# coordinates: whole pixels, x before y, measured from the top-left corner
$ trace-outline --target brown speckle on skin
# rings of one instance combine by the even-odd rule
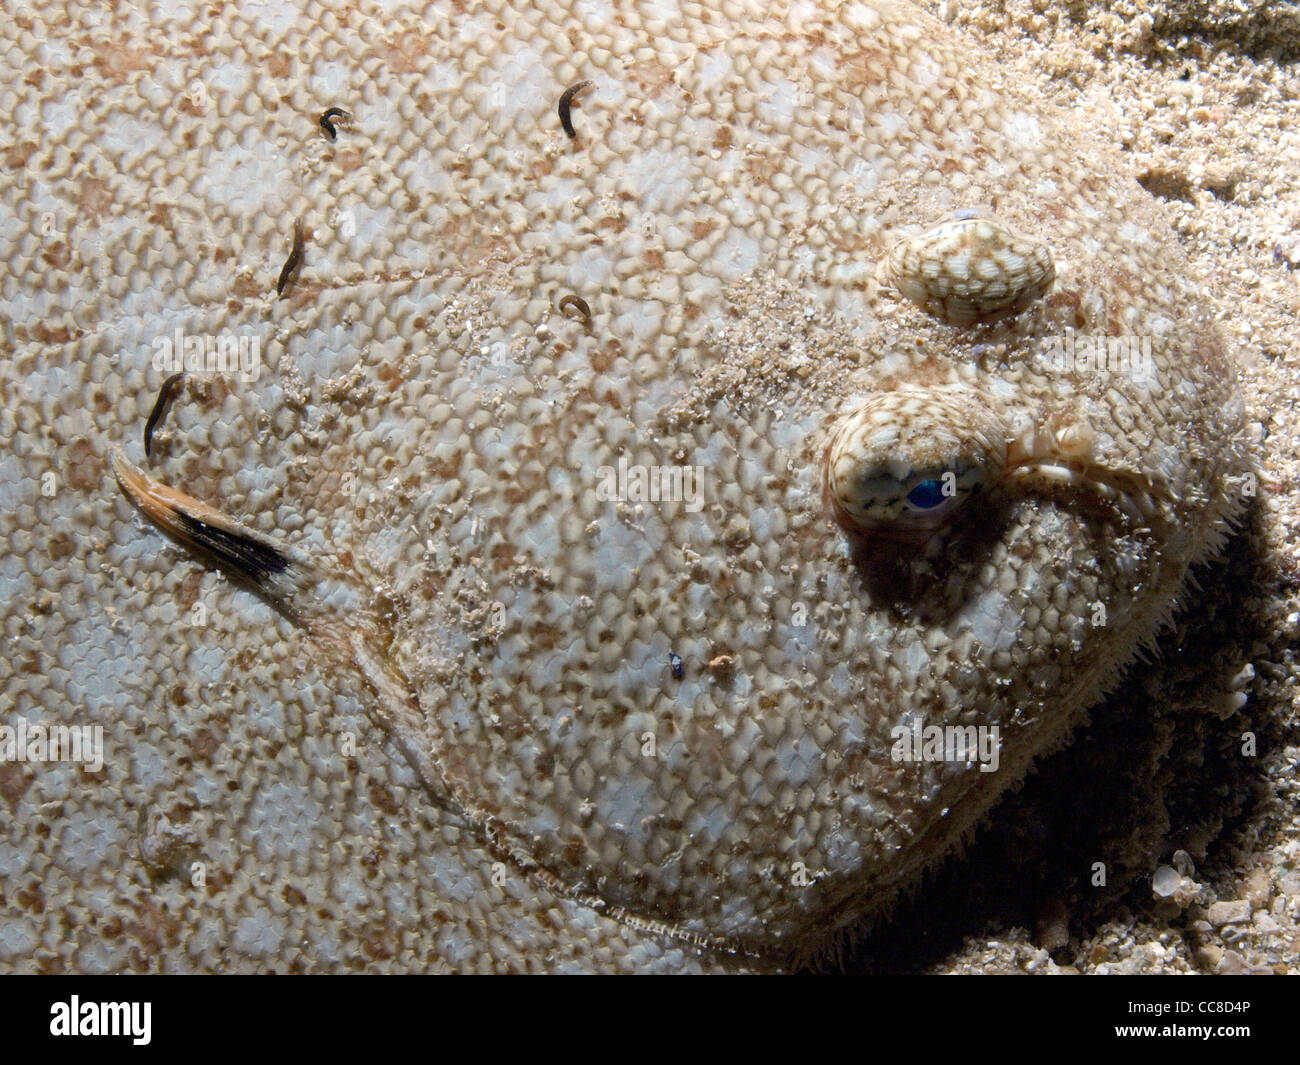
[[[102,471],[102,459],[88,440],[78,440],[71,444],[67,452],[66,476],[68,485],[80,491],[89,491],[98,487],[101,481]]]
[[[429,41],[424,34],[413,30],[408,30],[384,39],[383,43],[373,48],[370,52],[382,61],[392,72],[402,74],[412,74],[420,71],[429,53]]]
[[[84,179],[81,184],[78,204],[91,223],[97,224],[102,221],[114,202],[113,194],[107,183],[99,178],[94,177]]]
[[[15,170],[25,167],[31,157],[38,149],[37,143],[33,141],[21,141],[7,148],[4,155],[4,164],[7,169]]]
[[[11,816],[17,813],[18,807],[35,776],[28,767],[17,762],[6,761],[0,763],[0,798],[4,799]]]

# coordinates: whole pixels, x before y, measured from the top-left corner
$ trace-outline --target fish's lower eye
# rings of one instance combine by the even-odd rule
[[[957,387],[924,390],[906,387],[873,396],[841,423],[831,440],[826,459],[826,492],[838,520],[849,529],[905,537],[926,535],[946,523],[971,494],[996,484],[1006,466],[1006,437],[1000,417],[971,390]]]
[[[940,479],[929,479],[917,484],[906,496],[907,503],[919,510],[931,510],[944,504],[952,496],[944,494],[944,481]]]

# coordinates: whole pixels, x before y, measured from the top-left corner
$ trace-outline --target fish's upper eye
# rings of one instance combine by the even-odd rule
[[[969,390],[902,388],[873,396],[849,416],[836,431],[827,454],[825,487],[840,523],[862,532],[876,532],[905,538],[925,535],[942,525],[973,494],[989,488],[1000,479],[1006,464],[1005,436],[997,417]]]
[[[965,328],[1023,311],[1049,293],[1057,274],[1050,246],[1013,230],[982,209],[958,210],[955,216],[925,232],[898,242],[891,248],[883,263],[884,273],[900,294],[952,325]]]

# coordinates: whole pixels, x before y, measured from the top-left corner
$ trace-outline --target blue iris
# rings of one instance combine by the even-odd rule
[[[920,510],[927,510],[935,508],[945,502],[947,498],[943,492],[942,480],[938,479],[931,479],[919,483],[908,493],[906,500],[913,507]]]

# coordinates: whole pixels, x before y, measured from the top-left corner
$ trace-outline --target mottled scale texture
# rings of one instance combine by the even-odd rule
[[[928,15],[880,3],[544,3],[202,8],[111,14],[100,5],[23,7],[0,23],[0,247],[3,677],[0,719],[103,725],[106,765],[95,775],[69,764],[0,766],[0,966],[44,970],[684,969],[780,962],[882,912],[991,808],[1037,754],[1059,744],[1149,636],[1232,509],[1239,405],[1208,307],[1150,198],[1099,145],[1057,120]],[[1092,467],[1155,502],[1145,528],[1091,492],[1025,488],[913,550],[862,554],[827,516],[822,469],[833,429],[872,393],[958,384],[990,400],[1026,439],[1086,441]],[[111,444],[142,462],[141,430],[168,370],[152,367],[155,341],[175,332],[259,338],[260,375],[198,375],[155,438],[150,472],[371,590],[349,612],[371,620],[419,701],[404,718],[345,660],[162,537],[118,491],[107,466]],[[977,203],[1053,252],[1058,277],[1048,297],[998,324],[958,330],[881,287],[875,270],[890,248]],[[891,762],[891,728],[914,723],[999,725],[1001,768]],[[1048,349],[1066,332],[1150,337],[1155,377],[1053,368]],[[700,467],[703,503],[602,499],[602,466]],[[300,217],[307,238],[300,276],[279,301],[273,291]],[[559,95],[584,78],[572,140],[559,128]],[[317,123],[330,105],[354,115],[331,143]],[[570,292],[590,304],[590,325],[556,309]]]

